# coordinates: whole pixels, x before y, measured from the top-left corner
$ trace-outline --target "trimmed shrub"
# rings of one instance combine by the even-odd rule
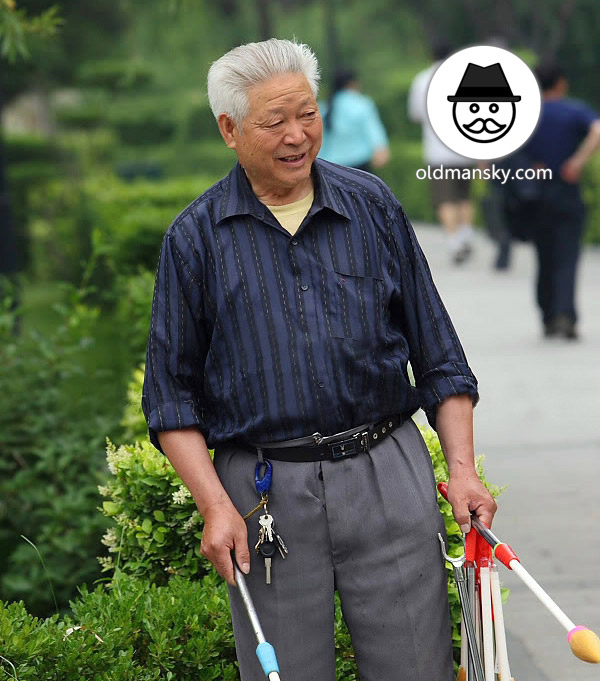
[[[95,252],[105,258],[114,275],[136,274],[140,268],[156,271],[161,242],[168,227],[175,218],[186,206],[214,183],[214,178],[205,176],[181,178],[157,182],[146,180],[137,180],[133,182],[124,182],[111,176],[104,176],[85,182],[85,188],[94,216],[94,244]]]
[[[193,582],[175,577],[162,587],[117,572],[110,587],[99,586],[92,593],[83,587],[80,598],[71,603],[72,614],[61,618],[55,616],[46,620],[38,620],[29,615],[22,602],[9,604],[0,602],[0,638],[2,645],[0,668],[6,677],[26,681],[48,681],[85,679],[89,681],[105,681],[108,673],[111,681],[231,681],[239,679],[225,582],[213,573]]]
[[[122,91],[142,88],[152,83],[154,76],[152,69],[139,60],[133,59],[104,59],[100,60],[87,61],[80,65],[77,76],[80,83],[86,86],[105,88],[112,91]]]
[[[585,202],[588,210],[586,223],[585,242],[592,244],[600,244],[600,193],[598,189],[600,186],[600,154],[596,154],[591,160],[584,172],[582,183],[582,189]]]
[[[428,180],[419,180],[416,176],[416,171],[424,166],[420,141],[403,141],[395,139],[390,142],[391,158],[389,163],[378,171],[378,175],[388,184],[403,206],[410,220],[431,222],[437,219],[432,208],[430,186]]]
[[[57,176],[63,159],[69,157],[54,144],[38,137],[21,135],[7,138],[4,142],[4,150],[6,161],[6,180],[13,222],[17,240],[18,269],[26,269],[30,267],[32,260],[31,230],[32,220],[31,198],[34,188],[39,192],[43,192],[45,186]]]
[[[100,577],[100,570],[94,558],[107,521],[98,511],[97,486],[106,476],[103,452],[104,432],[118,433],[121,407],[114,397],[120,384],[118,357],[114,352],[114,337],[111,346],[113,368],[97,366],[98,356],[93,339],[99,335],[98,310],[87,306],[80,292],[71,292],[71,298],[54,308],[59,320],[57,327],[45,335],[38,332],[13,336],[14,315],[10,313],[11,299],[6,299],[0,321],[0,536],[0,599],[23,598],[33,613],[46,614],[55,608],[45,571],[32,546],[22,539],[22,534],[36,545],[44,561],[60,609],[74,596],[76,585]]]
[[[164,96],[137,96],[132,98],[123,97],[114,101],[106,113],[108,123],[115,128],[122,143],[134,146],[148,144],[158,144],[172,140],[178,123],[177,117],[166,103]]]
[[[144,270],[140,268],[140,272],[136,275],[128,276],[117,276],[114,294],[117,300],[116,321],[119,325],[121,333],[135,364],[145,361],[146,349],[149,330],[155,275],[153,270]],[[132,441],[144,434],[145,429],[131,436],[125,436],[127,441]],[[139,393],[141,395],[141,385]]]

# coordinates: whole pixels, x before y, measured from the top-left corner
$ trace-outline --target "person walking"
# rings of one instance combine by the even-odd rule
[[[362,679],[452,681],[453,669],[446,572],[437,535],[446,533],[437,502],[431,458],[411,415],[422,406],[438,432],[449,467],[449,498],[462,531],[469,530],[471,510],[489,525],[497,506],[475,473],[473,441],[473,406],[478,398],[477,382],[433,282],[423,254],[400,203],[379,177],[318,159],[323,129],[317,101],[319,75],[317,59],[307,45],[275,39],[235,47],[211,65],[208,76],[208,99],[225,143],[239,159],[230,173],[193,202],[173,221],[164,238],[156,278],[142,402],[152,443],[164,452],[190,491],[204,520],[201,550],[229,585],[236,647],[242,681],[265,678],[255,655],[255,639],[234,581],[234,560],[245,575],[266,635],[277,651],[283,678],[289,681],[335,681],[334,592],[338,590]],[[256,507],[268,479],[268,513],[242,517]],[[262,550],[279,536],[286,542],[273,556]],[[410,360],[417,385],[412,387],[406,366]]]
[[[323,121],[323,141],[319,157],[341,165],[357,168],[371,172],[386,165],[390,158],[389,143],[387,134],[374,101],[369,97],[360,92],[360,85],[356,72],[348,69],[340,69],[335,73],[333,90],[328,101],[320,104]]]
[[[474,209],[470,196],[470,178],[446,176],[439,179],[431,179],[431,188],[432,202],[438,220],[445,231],[449,255],[454,264],[461,264],[469,257],[472,251],[474,235],[473,224]],[[473,161],[456,153],[450,149],[439,139],[430,123],[427,112],[427,93],[432,77],[442,61],[450,55],[452,51],[446,43],[440,43],[434,47],[434,63],[416,75],[410,87],[408,98],[408,113],[410,120],[422,126],[423,153],[424,161],[429,165],[432,172],[438,169],[462,169],[472,167]]]
[[[533,167],[552,169],[552,179],[541,181],[541,198],[536,202],[532,222],[532,236],[537,256],[536,295],[546,338],[578,339],[577,322],[578,318],[575,299],[577,270],[585,221],[585,209],[580,190],[580,181],[583,168],[600,145],[600,116],[586,104],[567,97],[568,82],[561,68],[556,63],[544,62],[535,71],[543,96],[542,110],[538,126],[521,151],[528,156]]]

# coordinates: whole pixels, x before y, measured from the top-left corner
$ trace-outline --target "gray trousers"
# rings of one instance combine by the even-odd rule
[[[266,586],[264,559],[254,552],[259,526],[257,513],[247,521],[251,556],[251,571],[246,580],[268,641],[274,645],[280,665],[282,681],[335,681],[334,590],[339,592],[344,617],[350,632],[361,681],[449,681],[453,680],[451,636],[446,573],[437,534],[445,535],[444,523],[438,507],[430,455],[414,423],[410,419],[369,452],[345,460],[303,463],[273,461],[273,482],[268,505],[276,527],[290,550],[284,561],[278,553],[273,559],[272,583]],[[219,476],[238,511],[244,516],[259,502],[254,483],[256,456],[230,446],[218,450],[214,461]],[[263,681],[265,677],[255,655],[256,642],[237,589],[229,589],[237,654],[243,681]]]

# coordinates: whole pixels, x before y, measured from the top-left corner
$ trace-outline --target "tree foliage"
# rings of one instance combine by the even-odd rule
[[[30,56],[30,48],[27,40],[32,36],[50,37],[55,35],[63,22],[60,16],[58,7],[54,5],[49,7],[37,15],[30,16],[25,9],[18,8],[15,0],[0,0],[0,54],[12,63],[19,57],[27,60]]]

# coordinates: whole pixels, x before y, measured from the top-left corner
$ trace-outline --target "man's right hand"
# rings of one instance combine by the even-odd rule
[[[232,551],[235,553],[235,559],[242,572],[247,575],[250,570],[250,557],[246,524],[242,517],[230,502],[222,502],[213,505],[204,510],[204,528],[202,533],[201,554],[211,562],[217,571],[230,585],[235,586],[235,582]]]

